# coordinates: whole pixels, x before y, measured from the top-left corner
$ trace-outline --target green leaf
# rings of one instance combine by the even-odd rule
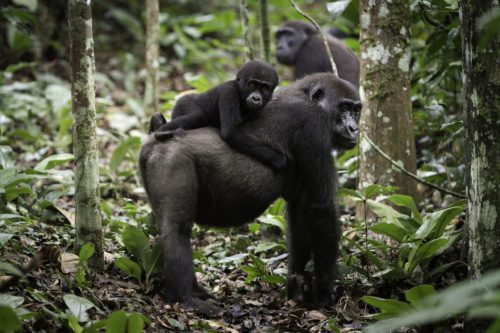
[[[21,329],[21,323],[17,315],[13,309],[7,306],[1,305],[0,306],[0,322],[2,331],[6,332],[15,331]]]
[[[0,261],[0,272],[4,272],[9,275],[11,275],[19,277],[23,277],[24,275],[24,273],[20,271],[17,267],[7,262]]]
[[[167,320],[170,326],[181,331],[184,331],[186,328],[185,324],[173,318],[168,317]]]
[[[94,253],[95,252],[95,248],[93,244],[89,243],[88,243],[84,245],[83,245],[80,250],[79,253],[79,262],[82,263],[87,263],[90,258]]]
[[[342,188],[337,191],[337,195],[340,197],[341,196],[347,196],[352,198],[357,201],[363,200],[364,198],[364,196],[357,190],[350,189],[346,188]]]
[[[15,234],[4,233],[0,233],[0,246],[4,246],[14,235]]]
[[[389,194],[394,192],[398,189],[397,187],[389,186],[384,186],[377,184],[371,184],[363,190],[363,194],[366,199],[371,199],[378,196],[378,195],[385,194]]]
[[[56,166],[59,165],[63,164],[69,161],[74,159],[74,156],[71,154],[64,153],[66,154],[60,154],[52,155],[44,159],[40,162],[34,167],[34,170],[40,171],[44,171],[52,169]]]
[[[148,237],[146,236],[144,232],[137,227],[129,225],[123,232],[122,235],[123,241],[128,252],[138,258],[144,263],[152,254],[152,250],[150,246]]]
[[[128,318],[128,322],[127,333],[143,333],[144,323],[142,316],[139,314],[134,312],[130,314]]]
[[[423,220],[421,215],[417,208],[413,199],[411,196],[404,195],[398,194],[394,194],[390,196],[387,199],[393,203],[399,206],[405,207],[411,210],[412,214],[412,217],[420,224],[422,224]]]
[[[86,311],[96,306],[93,303],[85,298],[81,297],[71,294],[67,294],[63,296],[63,298],[66,305],[74,316],[76,317],[79,322],[85,322],[89,320],[89,318]]]
[[[79,323],[76,317],[72,315],[68,315],[66,319],[68,320],[68,325],[72,330],[72,331],[76,333],[79,333],[83,332],[83,329]]]
[[[259,244],[257,246],[254,251],[256,253],[265,252],[271,249],[281,245],[280,243],[274,242],[264,241],[266,242],[259,242]]]
[[[411,226],[411,224],[402,224],[403,221],[409,220],[409,217],[396,211],[395,209],[385,204],[369,199],[368,198],[367,204],[373,213],[379,217],[386,218],[389,223],[398,224],[404,228],[409,232],[413,232],[415,230]]]
[[[116,172],[121,163],[125,160],[127,154],[130,150],[134,151],[140,148],[141,142],[141,138],[133,136],[125,140],[120,143],[115,149],[111,157],[110,163],[110,167],[113,172]]]
[[[262,280],[263,281],[267,283],[274,284],[285,284],[286,280],[283,276],[277,275],[267,275],[263,277]]]
[[[387,223],[381,222],[382,223],[377,223],[377,224],[370,227],[369,229],[376,233],[385,235],[400,243],[402,243],[407,233],[404,229],[394,224]]]
[[[433,213],[425,219],[423,224],[419,228],[415,234],[414,239],[437,238],[441,237],[450,221],[454,219],[457,216],[463,211],[462,207],[458,206],[444,209]]]
[[[500,269],[485,275],[480,279],[473,281],[468,280],[464,282],[448,287],[447,289],[425,299],[419,308],[392,319],[368,326],[365,330],[368,333],[382,333],[391,332],[399,329],[404,326],[414,326],[427,324],[445,320],[457,314],[463,313],[469,309],[473,309],[490,302],[493,287],[497,289],[500,284]]]
[[[392,314],[400,314],[412,309],[411,305],[407,303],[391,299],[386,299],[370,296],[363,296],[361,299],[366,303],[372,306],[380,309],[384,312]]]
[[[284,220],[281,216],[277,216],[269,215],[269,214],[264,216],[260,216],[257,220],[262,223],[272,225],[278,227],[284,234],[286,231],[286,220]]]
[[[125,312],[121,311],[114,311],[109,317],[106,321],[106,333],[127,333],[127,316]]]
[[[427,297],[427,296],[434,295],[437,293],[433,286],[431,285],[425,284],[421,284],[423,285],[416,286],[405,292],[405,296],[406,300],[410,302],[413,306],[417,306],[421,303],[423,299]]]
[[[115,262],[115,266],[125,272],[126,274],[135,278],[139,281],[141,281],[141,272],[142,274],[141,267],[137,263],[130,259],[126,257],[120,257],[122,258],[118,258]]]
[[[0,294],[0,305],[12,307],[10,308],[17,308],[23,304],[24,302],[24,298],[19,296],[16,296],[8,294],[2,294],[4,293]]]
[[[217,262],[220,263],[227,263],[231,262],[238,261],[248,256],[248,254],[244,253],[240,253],[222,259]]]

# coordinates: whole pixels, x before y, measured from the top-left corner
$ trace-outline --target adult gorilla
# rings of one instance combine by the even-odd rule
[[[309,76],[283,89],[265,108],[244,121],[239,129],[284,153],[287,157],[287,167],[279,174],[248,156],[231,149],[220,137],[217,129],[207,128],[187,131],[186,135],[163,142],[157,141],[152,135],[143,146],[140,155],[140,167],[143,180],[160,232],[160,242],[163,248],[162,291],[167,301],[179,301],[185,307],[211,316],[221,310],[206,300],[207,294],[197,283],[194,275],[190,237],[193,224],[223,227],[241,225],[259,216],[273,200],[281,196],[288,202],[289,238],[289,259],[288,296],[298,301],[308,298],[306,290],[312,290],[315,303],[321,306],[331,301],[335,276],[334,271],[338,249],[338,225],[334,201],[336,177],[331,154],[332,147],[351,148],[356,144],[360,105],[357,89],[346,81],[336,78],[331,74],[324,73]],[[314,282],[304,280],[306,263],[312,257],[315,264]]]
[[[312,24],[300,21],[287,21],[276,31],[276,59],[282,64],[294,67],[295,80],[313,73],[326,72],[331,72],[332,70],[323,41],[320,35]],[[326,37],[333,56],[340,78],[344,79],[359,87],[359,62],[357,56],[339,39],[329,34]]]

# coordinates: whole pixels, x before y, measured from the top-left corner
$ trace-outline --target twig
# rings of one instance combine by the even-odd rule
[[[337,68],[332,55],[331,50],[328,44],[328,40],[326,38],[317,22],[310,16],[299,8],[294,1],[295,0],[290,0],[290,1],[292,5],[296,10],[296,11],[312,23],[315,27],[319,33],[323,41],[333,72],[336,77],[338,77],[338,73]]]
[[[361,134],[376,151],[383,157],[387,160],[400,171],[415,180],[423,184],[440,191],[453,196],[464,199],[467,197],[465,195],[457,192],[452,191],[438,185],[431,183],[412,173],[407,170],[402,166],[395,161],[390,157],[378,146],[364,133],[362,131]]]
[[[247,1],[245,0],[241,0],[240,3],[240,12],[243,31],[245,43],[245,54],[247,59],[245,60],[253,60],[254,56],[253,46],[252,45],[249,27],[248,24],[248,16]]]

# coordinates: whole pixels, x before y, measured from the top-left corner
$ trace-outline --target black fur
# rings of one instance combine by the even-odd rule
[[[295,78],[298,79],[309,74],[321,72],[331,72],[332,70],[322,39],[320,35],[312,24],[300,21],[286,21],[276,34],[276,57],[279,62],[285,65],[294,66]],[[344,79],[359,87],[359,62],[355,54],[339,39],[327,33],[326,37],[332,53],[340,78]]]
[[[251,61],[243,65],[238,72],[235,80],[228,81],[203,93],[183,96],[175,105],[172,116],[173,120],[167,123],[161,114],[155,114],[150,122],[150,132],[155,132],[155,137],[159,140],[170,139],[179,129],[188,130],[209,126],[220,128],[221,137],[233,148],[253,157],[277,171],[285,167],[286,159],[284,155],[248,135],[243,134],[239,129],[244,120],[252,117],[254,113],[262,109],[271,98],[274,90],[278,83],[278,76],[276,72],[269,64],[258,61]]]
[[[190,238],[192,223],[211,226],[236,226],[249,222],[261,214],[273,200],[281,196],[288,202],[287,216],[289,223],[289,261],[288,294],[290,298],[302,302],[313,299],[319,307],[332,301],[339,234],[336,209],[334,202],[336,177],[331,151],[335,147],[352,147],[355,143],[359,118],[359,97],[354,86],[327,73],[308,76],[279,91],[263,110],[257,111],[254,117],[243,123],[239,130],[284,153],[289,161],[282,172],[274,172],[252,159],[231,149],[220,138],[216,130],[208,128],[193,130],[162,143],[151,136],[141,149],[140,158],[141,175],[158,224],[164,259],[162,287],[166,301],[179,301],[185,307],[210,315],[218,314],[221,310],[199,296],[194,275]],[[305,265],[312,257],[315,269],[313,282],[306,276]]]

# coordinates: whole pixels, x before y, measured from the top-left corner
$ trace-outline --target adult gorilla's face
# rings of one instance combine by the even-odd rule
[[[309,97],[312,102],[318,105],[329,113],[332,123],[332,144],[335,148],[350,149],[354,147],[357,143],[358,133],[358,125],[362,106],[357,92],[354,86],[346,81],[339,79],[333,80],[325,80],[311,87],[309,91]]]
[[[305,41],[307,40],[308,34],[303,29],[299,29],[289,26],[285,25],[276,31],[276,57],[278,61],[282,64],[287,65],[293,65],[295,62],[297,54]]]

